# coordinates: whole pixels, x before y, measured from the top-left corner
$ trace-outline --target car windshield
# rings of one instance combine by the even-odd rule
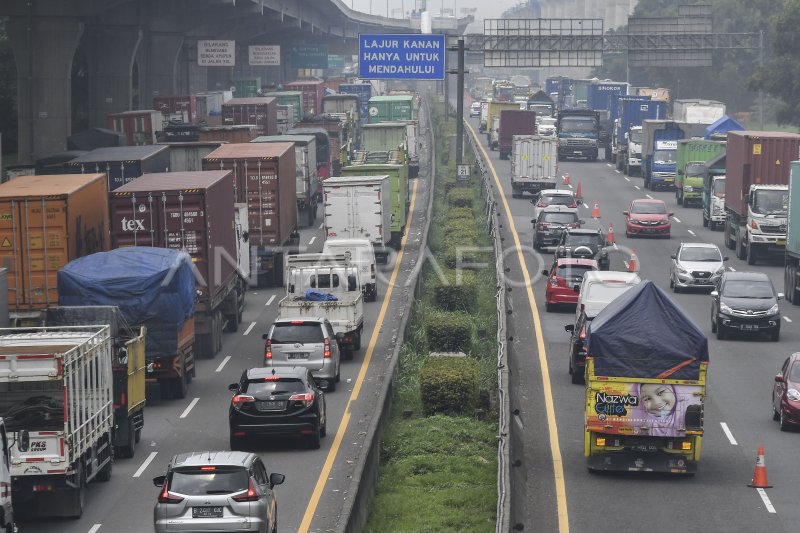
[[[246,392],[251,395],[256,396],[266,396],[280,394],[299,392],[304,392],[305,388],[303,381],[295,378],[285,378],[281,377],[278,381],[268,381],[265,379],[248,380],[242,392]]]
[[[724,297],[735,298],[764,299],[775,297],[772,285],[769,281],[751,280],[729,280],[724,283],[723,292]]]
[[[169,490],[176,493],[187,495],[229,494],[243,491],[249,487],[249,477],[247,471],[243,468],[239,467],[204,465],[204,466],[173,470],[170,475]]]
[[[764,215],[786,213],[788,209],[788,192],[781,190],[758,190],[755,194],[755,199],[752,208],[753,212]]]
[[[562,132],[567,133],[571,133],[588,134],[595,133],[595,129],[597,128],[597,121],[589,117],[565,117],[561,119],[560,126]]]
[[[575,213],[545,213],[540,217],[540,221],[545,222],[557,224],[569,224],[574,223],[577,219]]]
[[[629,141],[633,143],[640,144],[641,144],[642,140],[642,130],[633,130],[629,132]]]
[[[591,266],[585,265],[559,265],[557,269],[556,275],[561,278],[573,281],[579,281],[582,279],[585,272],[594,270]]]
[[[675,158],[676,150],[656,150],[653,155],[653,162],[657,164],[671,164],[675,163]]]
[[[575,200],[572,196],[566,195],[543,195],[539,202],[547,205],[566,205],[566,206],[575,204]]]
[[[704,164],[700,163],[689,163],[686,167],[685,172],[686,176],[691,177],[701,177],[705,176],[706,172],[706,168]]]
[[[324,338],[322,328],[319,323],[311,322],[305,322],[300,324],[290,323],[279,323],[275,324],[270,338],[273,344],[310,343],[316,343],[320,344],[324,342]]]
[[[705,247],[685,247],[680,250],[679,261],[704,262],[721,262],[722,260],[721,254],[717,248]]]
[[[600,244],[600,239],[598,234],[568,234],[565,239],[565,244],[573,246],[580,245],[596,245]]]
[[[586,296],[587,299],[593,301],[601,301],[610,302],[633,286],[626,283],[594,283],[590,285],[588,293]]]
[[[789,376],[789,381],[796,382],[794,383],[800,382],[800,361],[796,361],[792,366]]]
[[[631,208],[631,212],[637,214],[665,214],[667,213],[665,204],[658,202],[639,202],[633,204]]]

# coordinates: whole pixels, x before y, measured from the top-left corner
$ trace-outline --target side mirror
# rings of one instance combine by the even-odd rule
[[[778,294],[777,292],[777,299],[780,300],[784,299],[785,296],[784,293],[779,292]]]
[[[531,223],[534,224],[536,223],[536,219],[531,219]]]
[[[270,476],[269,480],[271,487],[282,484],[285,480],[285,475],[278,473],[271,473]]]
[[[153,478],[153,482],[154,486],[161,487],[162,487],[166,479],[166,475],[162,475]]]
[[[719,296],[719,292],[716,290],[714,290],[709,294],[713,297],[717,297]]]
[[[541,272],[543,276],[548,277],[549,275],[549,271],[545,269],[541,271]]]
[[[570,333],[574,332],[574,324],[568,324],[564,326],[565,331],[570,332]]]
[[[673,260],[677,259],[677,255],[675,254],[671,254],[670,256]]]
[[[580,284],[576,284],[572,286],[574,287],[573,288],[574,292],[579,293],[580,291]]]
[[[728,261],[729,259],[729,257],[723,257],[723,262]]]
[[[264,333],[263,335],[262,333],[262,339],[264,340],[268,340],[269,336],[269,334],[268,333]]]
[[[238,390],[239,386],[239,384],[237,383],[233,383],[228,385],[228,390],[234,392],[235,392]]]
[[[674,213],[673,212],[669,212],[668,215],[670,217],[674,216]]]
[[[630,214],[628,210],[626,210],[621,213],[625,216],[629,216],[629,214]]]
[[[783,375],[779,373],[775,376],[774,381],[779,383],[783,383],[785,381]]]

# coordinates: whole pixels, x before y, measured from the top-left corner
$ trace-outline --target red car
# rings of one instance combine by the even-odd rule
[[[622,211],[626,218],[626,237],[649,235],[658,236],[670,238],[671,223],[670,218],[674,213],[668,212],[664,201],[656,199],[636,199],[631,202],[629,210]]]
[[[543,270],[541,274],[547,278],[545,307],[548,312],[552,311],[557,305],[576,305],[578,300],[578,293],[575,287],[581,284],[584,272],[598,270],[598,262],[593,259],[562,257],[555,260],[550,270]]]
[[[780,422],[780,429],[785,432],[792,426],[800,426],[800,353],[795,353],[786,359],[779,373],[775,376],[775,380],[772,397],[773,419]]]

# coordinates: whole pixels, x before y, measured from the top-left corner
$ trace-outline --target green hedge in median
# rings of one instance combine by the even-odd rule
[[[479,378],[478,367],[473,359],[466,357],[434,356],[427,359],[423,365],[420,375],[420,387],[424,413],[429,416],[437,413],[455,415],[460,414],[471,415],[478,406],[479,396]]]
[[[427,318],[425,326],[428,350],[432,352],[459,352],[470,353],[473,331],[473,323],[469,316],[461,312],[439,311],[433,311]]]
[[[452,207],[463,207],[472,209],[475,197],[474,189],[458,187],[450,190],[447,193],[448,204]]]
[[[476,276],[474,272],[469,270],[461,270],[460,272],[450,269],[441,271],[445,279],[440,281],[434,288],[434,302],[438,308],[447,311],[457,311],[470,312],[475,308],[478,290],[477,285]]]

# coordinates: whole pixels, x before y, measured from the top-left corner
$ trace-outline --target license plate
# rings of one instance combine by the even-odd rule
[[[206,506],[201,507],[192,507],[192,518],[221,518],[223,515],[223,507],[219,506],[208,507]]]
[[[266,411],[273,410],[283,410],[285,402],[281,400],[268,400],[266,401],[257,401],[256,406],[258,410]]]
[[[642,231],[645,233],[653,233],[655,230],[652,228],[644,228]]]
[[[288,359],[307,359],[309,355],[308,353],[298,352],[292,352],[288,354]]]
[[[741,329],[747,331],[752,330],[756,330],[758,329],[758,325],[754,324],[743,324],[739,327],[741,327]]]

